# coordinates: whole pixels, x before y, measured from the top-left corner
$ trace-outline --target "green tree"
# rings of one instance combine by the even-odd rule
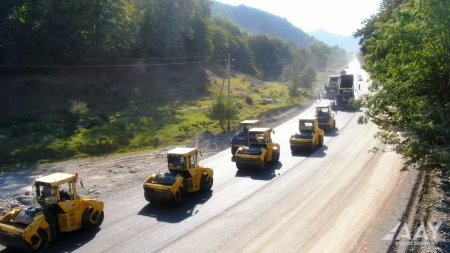
[[[89,112],[89,109],[86,102],[79,100],[74,100],[70,101],[70,106],[69,110],[70,116],[70,123],[75,126],[75,125],[79,124],[81,120],[82,120],[86,117]]]
[[[316,80],[316,76],[317,74],[315,70],[310,66],[309,65],[305,67],[302,72],[300,78],[302,86],[306,88],[310,88],[312,87],[315,80]]]
[[[229,132],[231,129],[230,121],[238,118],[239,110],[239,109],[236,103],[233,99],[224,97],[225,96],[220,95],[212,107],[209,113],[209,117],[214,120],[218,120],[220,125],[220,126],[224,132],[227,131]],[[225,122],[227,122],[227,126],[225,129]]]
[[[310,53],[310,64],[316,68],[318,70],[324,70],[326,69],[328,57],[331,53],[331,49],[325,44],[321,42],[316,41],[309,46],[308,50]]]
[[[213,55],[220,57],[221,56],[225,57],[229,52],[234,59],[233,64],[234,69],[250,74],[254,75],[256,72],[254,62],[251,51],[246,41],[248,35],[240,30],[240,28],[234,24],[224,19],[218,18],[214,18],[212,21],[211,33],[212,41],[214,46],[214,50]]]
[[[408,163],[419,163],[425,168],[436,168],[448,171],[450,159],[450,31],[450,1],[432,0],[426,1],[413,0],[409,1],[385,1],[379,13],[371,18],[363,29],[359,30],[356,35],[361,37],[361,42],[364,49],[365,67],[370,73],[377,86],[372,87],[374,92],[367,100],[368,111],[365,115],[383,129],[377,136],[385,143],[393,145],[396,151],[408,158]]]

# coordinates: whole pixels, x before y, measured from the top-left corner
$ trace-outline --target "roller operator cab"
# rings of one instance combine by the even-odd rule
[[[291,136],[290,141],[290,148],[293,153],[304,151],[313,152],[315,149],[323,146],[324,136],[324,131],[319,128],[319,124],[317,118],[304,118],[299,120],[299,132]]]
[[[239,126],[238,125],[239,130],[233,137],[231,143],[231,152],[233,156],[234,156],[239,147],[248,146],[248,131],[253,127],[259,126],[260,120],[245,120],[241,122],[240,121]]]
[[[150,176],[145,182],[143,186],[144,190],[144,196],[147,201],[153,203],[169,203],[175,205],[180,203],[184,194],[191,192],[208,191],[212,188],[213,182],[213,170],[211,169],[200,166],[198,161],[199,157],[199,151],[195,148],[183,148],[179,147],[168,151],[167,156],[168,168],[169,172],[163,173],[156,173]]]
[[[62,173],[55,173],[36,180],[33,186],[33,194],[40,207],[27,209],[17,208],[8,213],[0,219],[0,244],[9,248],[13,248],[23,252],[44,252],[49,243],[57,239],[57,235],[61,232],[70,232],[84,228],[89,229],[97,228],[102,224],[104,216],[104,205],[102,201],[97,200],[86,197],[79,197],[77,190],[77,175]]]
[[[333,114],[331,106],[330,104],[325,105],[324,103],[324,105],[320,105],[316,107],[316,117],[318,121],[318,124],[319,128],[320,128],[326,132],[330,132],[335,129],[336,124],[334,112]]]
[[[265,170],[267,162],[278,162],[280,157],[280,145],[272,141],[271,134],[275,132],[270,128],[253,128],[249,130],[248,139],[249,146],[240,147],[236,152],[235,161],[238,169],[243,169],[247,168],[252,169]]]

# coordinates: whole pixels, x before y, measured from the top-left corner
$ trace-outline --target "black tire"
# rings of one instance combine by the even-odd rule
[[[242,170],[245,169],[245,166],[241,163],[238,161],[236,161],[236,166],[238,170]]]
[[[96,220],[95,227],[96,228],[100,227],[103,222],[104,218],[104,211],[102,210],[99,212],[94,213],[94,216],[96,216]]]
[[[235,156],[236,152],[238,149],[238,147],[234,146],[232,146],[231,149],[232,156]]]
[[[319,148],[323,146],[323,140],[324,142],[323,137],[324,136],[320,136],[319,139],[319,146],[318,144]]]
[[[298,151],[295,147],[291,146],[290,147],[291,153],[298,153]]]
[[[211,190],[211,189],[213,185],[213,178],[208,176],[208,174],[203,174],[201,178],[201,191],[204,192]]]
[[[91,207],[88,207],[85,211],[82,218],[82,222],[83,228],[87,229],[91,229],[98,228],[102,223],[104,218],[104,214],[103,210],[101,211],[93,211],[95,210]],[[90,218],[91,216],[94,221],[91,221]]]
[[[151,196],[151,192],[146,190],[144,190],[144,195],[145,199],[149,202],[153,202]]]
[[[41,229],[38,229],[37,234],[32,237],[32,243],[34,243],[29,249],[31,252],[36,253],[41,253],[45,252],[48,247],[49,243],[49,239],[48,234],[45,230]]]

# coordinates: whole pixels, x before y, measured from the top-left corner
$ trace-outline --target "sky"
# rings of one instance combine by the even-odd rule
[[[216,0],[220,2],[233,5],[239,5],[243,4],[247,6],[252,7],[286,18],[293,24],[306,32],[322,29],[332,33],[343,35],[352,35],[358,28],[362,27],[361,23],[365,19],[376,13],[380,5],[381,0]]]

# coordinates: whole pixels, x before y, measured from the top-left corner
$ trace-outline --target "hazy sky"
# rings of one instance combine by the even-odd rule
[[[217,1],[233,5],[238,5],[242,4],[269,12],[278,16],[287,18],[291,23],[307,32],[318,29],[323,29],[333,33],[344,35],[349,35],[356,31],[357,28],[361,27],[361,22],[372,14],[376,13],[380,4],[381,0],[217,0]]]

